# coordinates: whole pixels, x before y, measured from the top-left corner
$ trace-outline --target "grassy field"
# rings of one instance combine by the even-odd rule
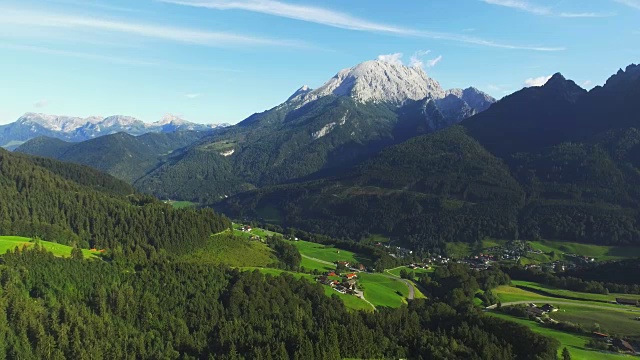
[[[31,238],[12,236],[0,236],[0,254],[4,254],[9,250],[13,251],[17,247],[21,249],[25,246],[28,248],[35,245]],[[56,256],[65,257],[69,257],[71,253],[72,247],[56,243],[40,240],[40,245]],[[94,252],[83,248],[83,254],[85,258],[91,258],[95,257],[100,253],[96,251]]]
[[[531,242],[532,247],[547,253],[554,251],[557,253],[568,253],[586,256],[593,257],[600,261],[605,260],[617,260],[635,257],[640,257],[640,247],[631,247],[609,246],[576,243],[570,242],[543,240]]]
[[[632,357],[628,356],[601,352],[589,349],[585,346],[589,339],[588,337],[564,332],[548,328],[533,321],[527,320],[496,312],[487,312],[486,314],[524,325],[528,327],[535,332],[543,335],[557,339],[561,344],[558,354],[560,359],[561,352],[563,347],[567,347],[573,359],[586,360],[619,360]]]
[[[225,233],[211,236],[206,246],[192,253],[183,256],[182,260],[189,263],[212,264],[225,264],[233,267],[256,266],[266,266],[277,261],[271,249],[265,244],[258,241],[251,241],[242,237],[229,238],[227,233]]]
[[[338,296],[342,300],[346,307],[353,310],[357,310],[372,311],[373,309],[370,305],[361,299],[357,297],[352,295],[348,295],[339,293],[328,286],[322,285],[325,295],[330,297],[334,295]],[[307,279],[312,282],[315,282],[313,275],[284,271],[284,270],[268,268],[248,267],[243,267],[243,269],[248,270],[259,270],[260,272],[274,276],[278,276],[284,273],[288,273],[298,278],[303,278]]]
[[[626,294],[614,294],[614,293],[607,295],[578,292],[567,290],[553,288],[545,285],[532,282],[512,280],[512,284],[523,289],[531,289],[547,293],[556,297],[569,298],[578,298],[588,300],[604,302],[614,302],[617,297],[632,299],[640,299],[640,295]]]
[[[640,316],[640,311],[631,309],[631,307],[601,311],[579,306],[562,305],[559,311],[551,314],[551,318],[561,321],[566,321],[579,324],[590,330],[594,330],[594,324],[598,324],[599,331],[610,334],[640,338],[640,322],[634,319]]]
[[[358,281],[362,288],[364,288],[364,295],[366,299],[376,306],[391,307],[400,307],[405,301],[405,299],[408,295],[408,287],[401,281],[389,278],[379,274],[359,273],[358,277]]]
[[[640,336],[640,321],[633,320],[640,315],[640,309],[612,304],[607,302],[597,302],[604,300],[609,300],[608,295],[589,294],[549,288],[536,283],[513,281],[514,285],[525,286],[536,289],[543,289],[550,293],[554,292],[559,296],[564,296],[572,298],[580,298],[585,300],[573,300],[565,298],[546,296],[520,288],[509,286],[498,287],[494,291],[502,303],[522,301],[529,301],[539,304],[547,302],[551,303],[558,302],[559,311],[550,314],[551,317],[559,321],[566,321],[579,324],[590,330],[595,330],[597,325],[600,331],[618,335],[636,337]],[[617,359],[623,357],[619,355],[601,353],[584,348],[584,344],[588,341],[587,337],[549,329],[532,321],[517,318],[502,314],[493,314],[517,322],[522,323],[530,327],[535,331],[558,339],[571,351],[574,358],[585,359]]]
[[[305,270],[316,270],[320,272],[324,272],[331,271],[335,270],[336,266],[332,266],[322,263],[318,262],[314,260],[303,257],[302,256],[301,263],[301,267],[304,267]]]
[[[372,263],[368,258],[343,249],[338,249],[334,247],[328,247],[324,245],[300,240],[301,241],[291,241],[292,244],[297,247],[300,253],[311,257],[330,262],[341,261],[346,261],[354,263],[362,263],[368,266]]]
[[[409,267],[403,266],[401,267],[395,268],[388,271],[387,272],[395,276],[400,277],[400,273],[403,269],[409,272],[413,271],[416,275],[417,277],[417,274],[422,274],[431,273],[435,270],[434,269],[433,267],[429,269],[410,269]]]
[[[613,260],[640,257],[640,247],[631,247],[609,246],[586,244],[572,242],[545,240],[529,241],[533,249],[540,250],[545,254],[528,254],[526,258],[521,258],[521,264],[552,262],[563,258],[562,254],[574,254],[596,258],[597,261]],[[473,254],[472,244],[466,243],[453,242],[447,244],[446,250],[448,255],[455,258],[459,258],[469,256]],[[508,240],[488,239],[482,240],[482,248],[485,249],[505,245]],[[556,256],[550,256],[552,252]]]

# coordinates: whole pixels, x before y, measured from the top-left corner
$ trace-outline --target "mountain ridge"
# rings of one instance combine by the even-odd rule
[[[208,125],[192,123],[173,115],[165,115],[161,120],[150,123],[146,123],[134,117],[122,115],[114,115],[105,117],[97,116],[84,117],[62,116],[28,112],[12,123],[0,125],[0,146],[12,150],[24,142],[39,136],[54,137],[66,141],[78,142],[110,134],[121,132],[126,132],[133,135],[140,135],[151,132],[198,131],[208,131],[227,126],[227,124],[214,124]]]
[[[603,86],[587,91],[556,73],[545,86],[525,88],[498,101],[485,111],[470,117],[456,125],[415,137],[402,143],[386,148],[359,165],[337,173],[302,182],[265,187],[233,196],[215,206],[234,216],[279,222],[283,226],[292,226],[337,237],[367,238],[374,234],[385,234],[417,248],[453,241],[475,242],[486,237],[512,239],[560,239],[570,241],[624,245],[640,243],[640,192],[635,185],[640,182],[640,121],[635,114],[640,99],[640,80],[633,65],[629,71],[618,72]],[[427,111],[429,102],[419,105]]]

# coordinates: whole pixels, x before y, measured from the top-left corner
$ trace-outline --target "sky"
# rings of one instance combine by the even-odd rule
[[[342,0],[305,1],[281,0],[0,0],[0,124],[12,122],[26,112],[86,117],[90,116],[129,115],[148,122],[160,120],[165,114],[174,114],[190,121],[204,123],[236,123],[254,113],[264,111],[283,102],[301,86],[318,87],[341,70],[371,59],[381,59],[421,67],[445,88],[476,87],[498,98],[528,86],[542,85],[553,73],[559,72],[587,89],[603,84],[610,75],[632,63],[640,62],[640,0]]]

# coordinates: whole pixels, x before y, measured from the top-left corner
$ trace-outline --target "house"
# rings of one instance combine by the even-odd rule
[[[528,314],[531,315],[538,317],[540,317],[548,313],[540,308],[534,307],[529,307],[527,310]]]
[[[352,279],[353,280],[348,280],[342,283],[342,286],[349,290],[355,290],[356,286],[356,281]]]
[[[330,286],[335,287],[339,285],[340,283],[339,281],[335,280],[331,282]]]
[[[604,333],[597,332],[593,332],[593,334],[595,337],[605,339],[609,338],[609,335]]]
[[[329,272],[325,275],[328,276],[337,276],[336,272],[332,271],[330,272]]]
[[[347,280],[351,280],[352,279],[357,278],[357,274],[355,273],[351,273],[346,275]]]
[[[346,261],[338,261],[335,263],[339,266],[341,265],[345,267],[349,267],[350,265],[350,263]]]
[[[546,304],[541,307],[542,310],[548,313],[549,312],[554,312],[558,311],[558,309],[552,305],[548,304]]]
[[[240,228],[240,231],[246,232],[250,232],[252,229],[253,228],[249,225],[245,225]]]
[[[630,344],[630,343],[622,339],[616,338],[614,339],[613,340],[612,345],[622,351],[629,352],[633,354],[635,354],[635,350]]]
[[[639,301],[635,299],[616,298],[616,302],[619,304],[624,305],[638,306],[639,305]]]

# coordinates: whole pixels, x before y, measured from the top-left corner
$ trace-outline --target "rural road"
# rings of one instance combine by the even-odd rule
[[[573,302],[549,300],[545,299],[544,300],[538,299],[533,299],[531,300],[502,303],[502,307],[522,304],[535,303],[544,303],[560,305],[566,305],[583,307],[599,309],[608,310],[612,310],[613,307],[602,306],[596,305]],[[491,310],[495,309],[498,305],[492,305],[484,309],[486,310]],[[622,308],[618,310],[626,310]]]
[[[407,286],[409,290],[408,299],[413,300],[415,296],[415,289],[413,284],[409,281],[398,277],[393,275],[381,274],[385,277],[401,281]],[[335,266],[335,264],[331,262],[326,261],[305,255],[301,254],[302,257],[327,265]],[[360,270],[351,268],[350,270],[357,271],[355,272],[360,272]],[[364,294],[362,294],[362,299],[368,302],[368,301],[364,299]]]
[[[385,277],[390,278],[404,282],[407,286],[409,290],[408,300],[413,300],[415,296],[415,288],[412,282],[409,281],[405,279],[403,279],[394,275],[389,272],[391,270],[397,269],[398,267],[397,268],[386,270],[386,271],[389,275],[384,274]]]

